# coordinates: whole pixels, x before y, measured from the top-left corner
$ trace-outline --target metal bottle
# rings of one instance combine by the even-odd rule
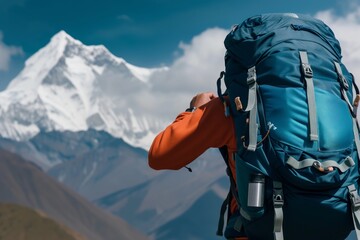
[[[258,173],[251,175],[249,180],[248,187],[248,206],[251,207],[263,207],[264,203],[265,180],[265,175]]]

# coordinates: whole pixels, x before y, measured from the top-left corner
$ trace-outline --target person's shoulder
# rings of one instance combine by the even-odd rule
[[[217,110],[219,110],[225,107],[224,106],[224,105],[219,97],[217,97],[211,100],[207,103],[202,106],[202,107],[209,108]]]
[[[226,102],[225,103],[218,97],[216,97],[206,104],[204,106],[209,109],[211,113],[215,112],[220,115],[220,114],[225,117],[227,109],[227,108],[229,105],[228,101],[225,99]],[[230,118],[228,117],[226,117],[226,118]]]
[[[228,103],[224,104],[220,98],[216,97],[199,108],[202,109],[203,113],[203,117],[207,118],[205,119],[211,118],[213,122],[214,121],[220,123],[229,122],[227,121],[232,122],[232,117],[227,115],[227,109]]]

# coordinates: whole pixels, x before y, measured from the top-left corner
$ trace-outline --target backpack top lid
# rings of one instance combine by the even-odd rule
[[[307,15],[291,13],[269,13],[254,16],[244,20],[241,24],[235,25],[229,34],[225,38],[224,43],[228,54],[235,58],[247,68],[254,66],[264,53],[273,46],[289,39],[300,40],[310,40],[318,42],[330,51],[336,59],[341,59],[341,50],[340,45],[333,32],[325,23],[320,20]]]

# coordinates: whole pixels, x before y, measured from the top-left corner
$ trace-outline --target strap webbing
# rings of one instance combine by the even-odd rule
[[[225,73],[223,70],[220,74],[220,75],[217,81],[217,93],[219,98],[222,102],[224,106],[225,110],[224,108],[225,116],[228,117],[230,116],[230,111],[229,106],[228,106],[224,97],[224,95],[227,95],[227,91],[224,92],[226,93],[222,93],[221,86],[222,81],[221,83],[221,81],[225,75]]]
[[[337,74],[338,74],[338,79],[340,83],[341,87],[341,93],[349,108],[353,121],[353,131],[355,144],[357,151],[359,157],[360,151],[360,145],[359,132],[359,128],[357,120],[357,107],[354,108],[352,104],[350,102],[346,93],[346,92],[349,88],[348,82],[347,81],[343,74],[340,64],[338,62],[334,62]],[[359,90],[355,83],[353,83],[357,94]],[[355,81],[355,79],[352,80]]]
[[[256,70],[255,66],[248,69],[247,83],[249,87],[249,89],[248,100],[246,109],[243,111],[250,111],[255,106],[256,102],[256,90],[257,86],[256,81],[257,79]]]
[[[275,240],[283,240],[283,209],[284,199],[283,192],[282,183],[274,180],[273,185],[273,196],[274,214],[275,212],[274,219],[274,230]]]
[[[299,161],[294,158],[295,157],[290,156],[287,161],[286,163],[292,167],[296,169],[300,169],[314,166],[316,163],[317,167],[321,167],[325,169],[330,167],[334,167],[338,168],[341,172],[345,172],[346,171],[355,165],[355,163],[353,159],[349,156],[344,159],[342,163],[338,163],[334,160],[328,160],[321,162],[317,160],[309,158],[310,159],[306,159]]]
[[[317,117],[316,110],[315,97],[315,93],[313,81],[313,72],[309,63],[308,58],[307,52],[303,51],[300,51],[300,58],[304,77],[306,84],[306,88],[308,105],[310,132],[310,140],[313,141],[317,141],[318,139],[318,130]]]
[[[352,213],[353,219],[354,227],[356,234],[358,240],[360,240],[360,198],[357,192],[357,190],[354,184],[348,186],[349,194],[351,202]]]
[[[358,124],[356,118],[353,118],[353,128],[354,138],[355,144],[357,151],[359,158],[360,156],[360,142],[359,133]]]
[[[240,217],[239,216],[236,220],[235,225],[234,223],[234,228],[236,231],[241,232],[243,225],[242,221]]]
[[[352,77],[352,83],[355,90],[356,95],[355,100],[353,105],[354,107],[353,111],[355,115],[355,117],[357,116],[358,108],[359,107],[360,95],[359,96],[360,92],[359,89],[356,83],[354,75],[350,73]]]
[[[249,122],[249,144],[247,148],[247,149],[251,151],[255,151],[257,146],[257,133],[258,129],[257,118],[257,86],[256,79],[257,79],[255,66],[247,70],[249,71],[248,72],[247,83],[249,86],[249,91],[247,107],[246,107],[245,111],[250,111]]]
[[[341,88],[340,89],[341,94],[343,98],[347,104],[352,115],[352,116],[356,118],[356,114],[354,111],[354,110],[353,106],[348,97],[346,93],[346,92],[349,88],[348,82],[347,81],[343,74],[340,64],[338,62],[334,62],[335,67],[338,75],[338,80],[340,83]]]
[[[240,215],[244,218],[249,221],[253,220],[249,214],[242,208],[240,206],[239,211],[240,209]]]
[[[223,230],[225,222],[224,218],[227,207],[229,204],[231,192],[230,190],[226,198],[223,202],[221,206],[220,213],[219,221],[218,222],[218,226],[216,234],[219,236],[223,236]]]
[[[218,224],[217,235],[222,236],[223,232],[224,224],[224,217],[226,209],[227,205],[228,207],[228,211],[230,211],[230,208],[231,196],[235,198],[237,204],[239,209],[241,209],[240,206],[240,202],[239,197],[237,191],[236,184],[234,178],[234,177],[230,168],[228,150],[227,146],[224,146],[219,148],[219,150],[223,158],[223,159],[227,166],[226,170],[230,180],[230,189],[227,197],[224,201],[221,208],[219,221]],[[239,217],[235,223],[234,228],[236,231],[240,232],[242,227],[242,223],[240,217]],[[234,152],[233,159],[235,159],[235,154]]]
[[[257,105],[255,102],[255,105],[251,111],[250,110],[249,125],[249,144],[247,148],[247,149],[251,151],[255,151],[257,146],[257,135],[258,131],[257,116]],[[255,101],[256,103],[256,100]]]

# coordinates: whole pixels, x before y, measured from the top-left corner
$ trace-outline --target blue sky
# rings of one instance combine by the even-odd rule
[[[4,86],[8,80],[14,77],[21,69],[25,60],[42,47],[47,44],[51,37],[60,30],[64,30],[70,35],[88,45],[103,44],[115,55],[123,58],[135,65],[146,67],[154,67],[172,64],[182,53],[179,43],[189,43],[193,38],[207,29],[217,27],[226,29],[252,15],[267,12],[295,12],[313,15],[321,11],[332,10],[334,14],[341,16],[351,10],[351,6],[356,1],[338,0],[257,0],[246,1],[242,0],[137,0],[104,0],[100,1],[68,0],[55,1],[31,0],[0,0],[0,48],[3,52],[0,58],[0,88]]]

